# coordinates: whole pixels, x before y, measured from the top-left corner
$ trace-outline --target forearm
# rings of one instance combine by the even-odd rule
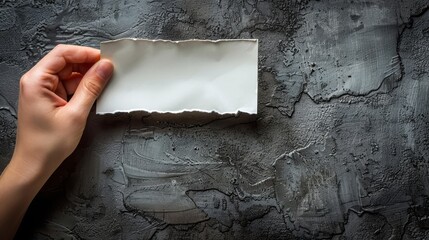
[[[14,154],[14,156],[9,164],[3,172],[0,177],[0,235],[2,239],[13,239],[14,236],[28,207],[33,199],[49,177],[49,173],[30,168],[26,161],[31,161],[31,156],[28,156],[28,159],[24,159],[20,156],[16,156],[19,154]]]

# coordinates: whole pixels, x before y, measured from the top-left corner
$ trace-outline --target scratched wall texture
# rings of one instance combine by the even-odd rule
[[[0,0],[0,168],[4,168],[12,153],[15,139],[18,84],[20,76],[58,43],[86,45],[98,48],[100,41],[128,37],[173,39],[206,38],[256,38],[260,39],[259,74],[259,112],[256,119],[241,117],[182,116],[152,115],[137,113],[90,117],[88,128],[78,149],[53,176],[33,203],[18,234],[18,239],[429,239],[429,13],[427,0],[316,1],[298,0],[237,1],[233,0],[132,0],[124,1],[102,0]]]

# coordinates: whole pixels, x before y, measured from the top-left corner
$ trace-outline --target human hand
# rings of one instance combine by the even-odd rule
[[[15,149],[12,159],[0,176],[0,233],[2,239],[12,239],[31,201],[43,185],[63,160],[73,152],[79,142],[86,124],[87,117],[94,102],[99,95],[113,73],[113,64],[107,60],[100,60],[100,54],[98,50],[92,48],[67,45],[58,45],[21,78],[18,111],[18,125]],[[74,96],[68,99],[69,94]]]
[[[90,110],[94,102],[103,89],[113,72],[113,64],[107,60],[100,60],[100,54],[98,50],[92,48],[69,45],[58,45],[21,78],[18,113],[18,126],[15,150],[11,163],[25,165],[25,172],[22,168],[22,174],[33,176],[42,174],[49,177],[62,162],[67,157],[72,153],[78,144],[83,133]],[[68,100],[69,95],[73,96]]]

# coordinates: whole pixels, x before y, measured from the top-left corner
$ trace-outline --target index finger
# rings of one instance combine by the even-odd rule
[[[58,45],[34,66],[42,70],[46,73],[51,74],[56,74],[66,67],[67,64],[96,63],[100,58],[100,50],[89,47],[80,46],[72,45],[63,45]]]

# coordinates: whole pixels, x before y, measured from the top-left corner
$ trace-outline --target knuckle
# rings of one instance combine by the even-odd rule
[[[76,110],[78,109],[71,108],[69,112],[68,112],[70,116],[71,119],[75,120],[80,118],[81,113],[78,111]]]
[[[22,76],[20,80],[20,87],[24,87],[28,85],[30,81],[30,77],[28,72],[23,75]]]
[[[40,89],[40,87],[47,88],[53,91],[56,87],[56,82],[58,81],[58,77],[54,75],[44,73],[43,71],[37,70],[30,70],[30,71],[26,73],[21,77],[20,82],[20,88],[27,91],[32,90]]]
[[[35,82],[35,78],[34,73],[33,73],[28,72],[23,75],[22,76],[19,83],[19,86],[22,92],[27,92],[33,89],[36,83]]]
[[[63,44],[60,44],[56,45],[52,51],[53,52],[55,52],[55,54],[60,55],[65,55],[69,54],[69,53],[71,50],[69,46],[70,45]]]
[[[96,79],[87,79],[87,80],[82,83],[84,83],[84,87],[88,93],[96,97],[100,94],[101,90],[102,90],[100,85],[98,83],[97,85]]]
[[[60,51],[66,48],[66,45],[64,44],[59,44],[55,46],[54,48],[55,49],[53,50]]]
[[[82,123],[86,120],[80,109],[75,108],[71,108],[69,109],[68,110],[68,118],[71,122],[72,123],[78,123],[78,124]]]

